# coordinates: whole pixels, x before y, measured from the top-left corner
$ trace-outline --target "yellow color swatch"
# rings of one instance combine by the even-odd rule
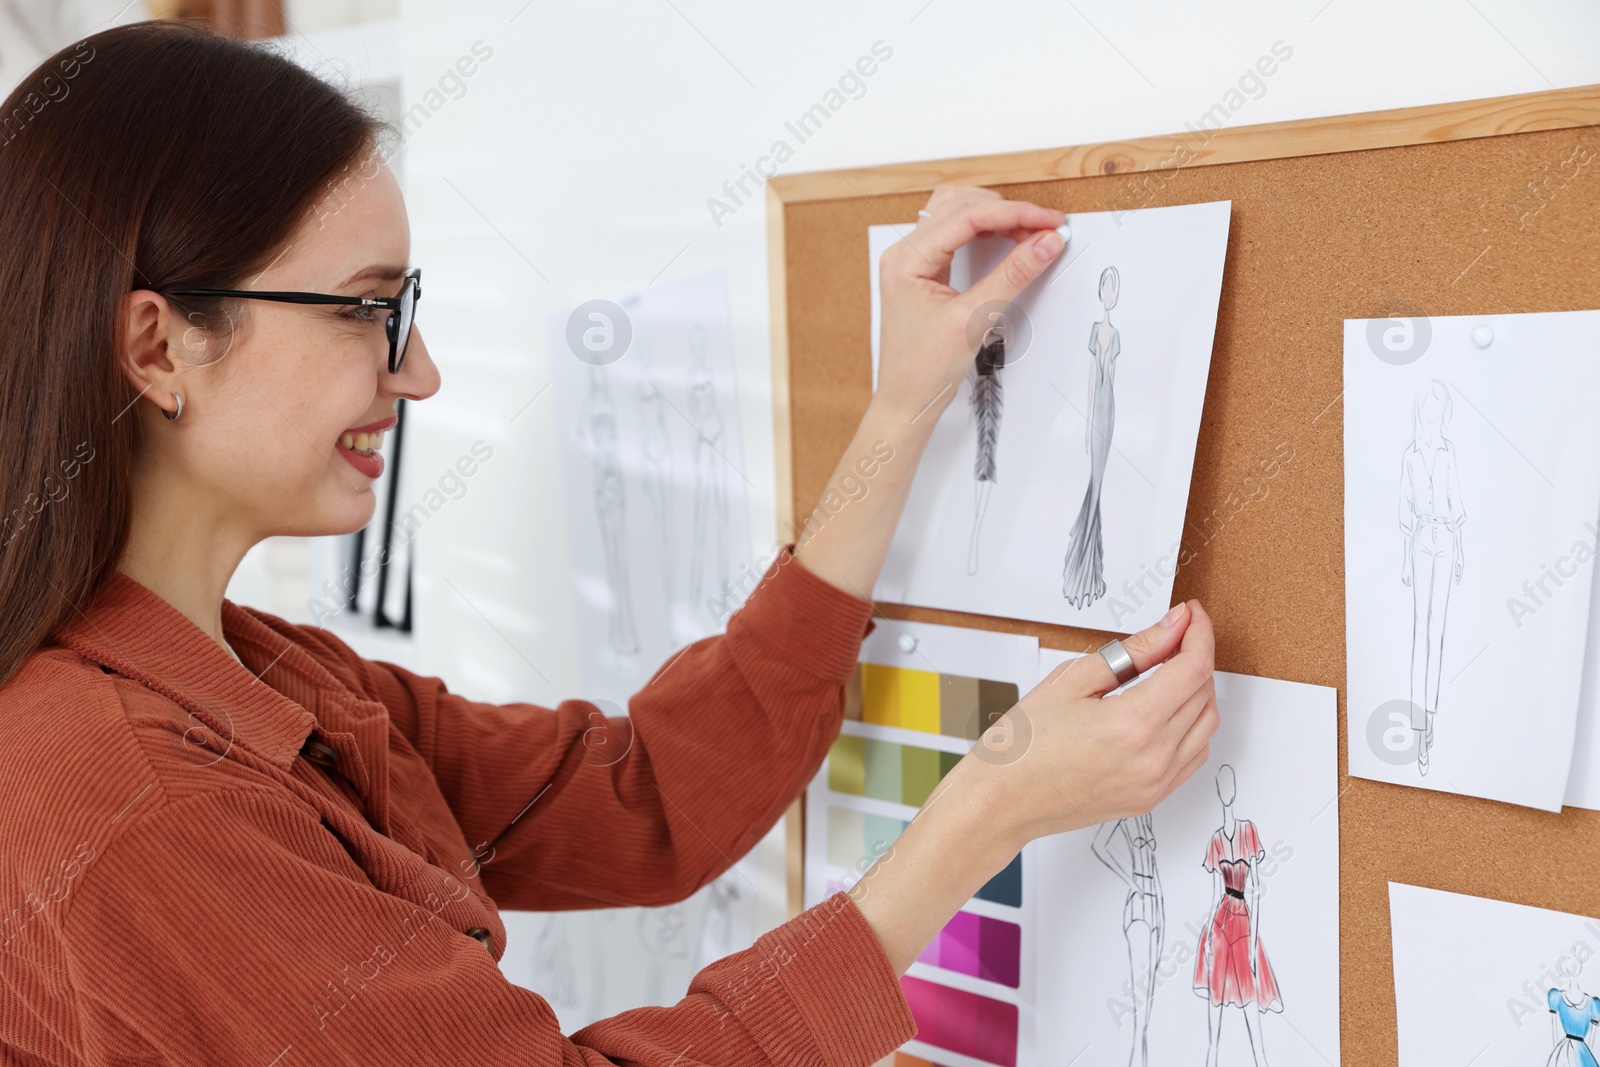
[[[860,665],[861,681],[862,721],[879,725],[890,726],[936,734],[940,733],[940,675],[934,672],[864,663]]]

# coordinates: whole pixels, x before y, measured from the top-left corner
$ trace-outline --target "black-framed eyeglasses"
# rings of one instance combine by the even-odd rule
[[[391,311],[385,325],[389,348],[388,370],[397,374],[402,364],[415,316],[415,309],[421,295],[421,268],[414,268],[404,274],[404,286],[398,296],[385,298],[352,297],[318,293],[238,290],[202,289],[172,290],[168,295],[226,297],[266,300],[301,304],[367,306]]]

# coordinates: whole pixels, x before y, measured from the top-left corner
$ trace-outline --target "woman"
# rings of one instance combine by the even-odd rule
[[[1115,363],[1120,351],[1120,331],[1110,323],[1110,313],[1117,303],[1119,288],[1119,274],[1113,265],[1104,269],[1099,280],[1099,297],[1104,309],[1103,317],[1092,326],[1088,346],[1093,358],[1090,380],[1084,450],[1091,456],[1089,483],[1077,518],[1072,528],[1064,567],[1063,592],[1067,601],[1079,609],[1086,608],[1104,595],[1106,588],[1104,581],[1100,505],[1105,469],[1110,450],[1115,417],[1113,388]]]
[[[362,659],[330,633],[234,605],[222,595],[244,551],[267,535],[329,535],[359,529],[373,514],[374,447],[401,396],[422,402],[441,382],[413,310],[406,211],[371,118],[323,82],[271,53],[171,24],[137,24],[83,41],[69,95],[30,115],[26,149],[0,153],[0,392],[4,498],[29,514],[0,556],[0,906],[5,908],[0,1060],[33,1064],[756,1063],[870,1064],[914,1033],[897,979],[962,903],[1032,838],[1148,810],[1204,761],[1214,724],[1211,623],[1193,602],[1127,642],[1138,668],[1164,667],[1124,696],[1100,656],[1059,671],[1006,714],[1031,725],[1029,760],[964,759],[898,842],[854,885],[700,972],[679,1004],[630,1011],[564,1036],[544,999],[502,977],[503,908],[551,910],[679,902],[724,871],[766,833],[820,765],[843,716],[843,692],[873,607],[867,602],[934,418],[915,418],[966,372],[963,324],[978,303],[1014,296],[1059,252],[1059,212],[970,189],[939,189],[906,248],[886,254],[881,383],[827,492],[875,442],[894,449],[871,491],[780,552],[725,633],[690,645],[632,699],[630,717],[605,718],[588,702],[477,704],[396,665]],[[985,230],[1022,241],[1002,269],[961,295],[937,280],[956,248]],[[344,305],[271,300],[285,292],[332,295]]]
[[[1400,524],[1404,537],[1401,581],[1413,591],[1410,699],[1413,729],[1417,731],[1417,759],[1420,773],[1427,774],[1438,704],[1450,586],[1460,583],[1463,567],[1461,527],[1465,520],[1454,446],[1444,435],[1452,404],[1448,387],[1436,378],[1420,387],[1413,401],[1413,439],[1403,452],[1400,503]]]
[[[1256,1067],[1266,1067],[1260,1013],[1283,1010],[1279,989],[1259,936],[1261,887],[1258,862],[1266,856],[1253,822],[1236,818],[1232,808],[1236,795],[1236,776],[1231,765],[1223,764],[1216,774],[1216,790],[1223,806],[1222,824],[1211,837],[1203,864],[1213,875],[1212,917],[1199,940],[1193,986],[1196,993],[1209,999],[1207,1067],[1217,1067],[1224,1010],[1228,1005],[1240,1009]]]

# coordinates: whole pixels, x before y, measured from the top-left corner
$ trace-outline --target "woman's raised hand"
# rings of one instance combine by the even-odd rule
[[[885,251],[880,261],[881,332],[878,389],[873,400],[912,418],[927,412],[936,417],[955,395],[955,389],[971,365],[984,331],[973,322],[986,305],[1011,301],[1040,275],[1064,248],[1064,241],[1054,230],[1066,220],[1063,212],[1023,201],[1007,200],[991,190],[962,186],[939,186],[933,192],[925,208],[928,213],[906,237]],[[1005,235],[1020,243],[988,275],[960,293],[949,285],[949,268],[954,252],[974,238],[992,233]]]
[[[1124,692],[1107,696],[1118,684],[1103,656],[1091,653],[1062,664],[990,728],[971,753],[941,782],[941,787],[965,792],[1011,854],[1035,838],[1148,812],[1205,763],[1218,720],[1213,677],[1214,635],[1211,621],[1197,600],[1175,606],[1159,623],[1122,641],[1141,673],[1159,664],[1161,669]]]

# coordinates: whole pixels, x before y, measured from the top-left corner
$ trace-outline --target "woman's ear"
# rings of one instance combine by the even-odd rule
[[[135,290],[124,299],[123,343],[120,347],[120,370],[141,395],[152,394],[158,405],[169,411],[175,409],[177,402],[174,394],[181,391],[177,383],[181,362],[173,351],[176,316],[166,298],[150,290]]]

